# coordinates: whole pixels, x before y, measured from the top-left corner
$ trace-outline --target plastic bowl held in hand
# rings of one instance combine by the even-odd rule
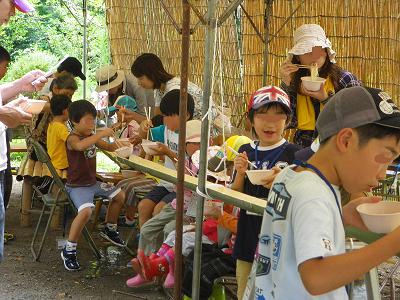
[[[21,109],[22,108],[25,112],[32,114],[39,114],[43,109],[47,101],[41,100],[33,100],[29,99],[26,104],[22,105]]]
[[[159,153],[153,149],[154,147],[158,145],[157,142],[155,142],[148,140],[143,139],[141,145],[143,149],[146,153],[146,154],[151,155],[156,155]]]
[[[131,155],[133,148],[132,146],[126,146],[119,148],[115,150],[116,155],[123,158],[129,158],[130,154]]]
[[[400,202],[383,201],[376,203],[366,203],[359,205],[356,209],[359,213],[366,227],[371,231],[377,233],[389,233],[395,229],[400,225]]]
[[[247,176],[250,181],[253,185],[263,185],[265,181],[266,180],[274,175],[274,170],[247,170],[246,173]]]
[[[130,146],[131,144],[129,140],[129,138],[120,138],[116,140],[116,142],[118,145],[125,146]]]
[[[302,82],[305,89],[309,91],[319,91],[322,83],[323,84],[326,80],[326,79],[320,77],[316,77],[312,79],[312,77],[308,76],[304,77],[301,77]]]

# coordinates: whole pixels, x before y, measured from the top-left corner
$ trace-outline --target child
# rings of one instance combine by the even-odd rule
[[[385,179],[387,168],[400,153],[400,112],[387,93],[379,89],[358,87],[352,87],[341,91],[334,95],[319,116],[316,126],[319,134],[320,146],[316,153],[305,163],[301,162],[282,171],[275,180],[265,209],[260,237],[256,284],[256,293],[258,298],[270,298],[272,294],[275,299],[311,299],[318,295],[317,299],[349,299],[344,286],[399,252],[400,228],[395,230],[384,237],[360,249],[345,253],[345,225],[366,229],[355,207],[362,203],[379,201],[379,197],[366,197],[351,201],[341,208],[339,188],[341,187],[351,194],[359,193],[377,186],[379,180]]]
[[[70,271],[80,270],[76,255],[77,242],[85,225],[89,220],[94,206],[93,201],[94,196],[103,196],[109,198],[110,200],[106,217],[106,225],[100,235],[115,245],[123,247],[124,243],[117,231],[117,221],[121,208],[124,203],[124,194],[121,190],[106,183],[101,183],[96,180],[96,146],[107,151],[113,151],[118,147],[114,144],[109,144],[101,139],[112,136],[114,133],[112,129],[108,128],[93,134],[97,112],[94,106],[89,101],[83,100],[73,102],[70,106],[68,110],[72,131],[67,139],[66,146],[68,162],[68,171],[66,188],[69,195],[78,211],[77,215],[72,222],[67,243],[63,249],[61,255],[65,268]]]
[[[280,168],[286,166],[292,162],[294,158],[294,153],[301,147],[288,143],[283,137],[283,133],[286,125],[289,123],[291,111],[289,98],[286,93],[277,87],[269,86],[258,90],[252,95],[249,105],[249,118],[252,125],[252,131],[259,140],[242,146],[239,150],[240,155],[235,158],[234,164],[236,172],[234,178],[231,188],[237,191],[253,196],[266,199],[268,195],[273,178],[266,178],[264,186],[257,185],[253,185],[246,176],[246,171],[249,166],[248,160],[252,161],[259,169],[272,169],[279,173]],[[233,256],[237,261],[237,270],[236,274],[238,285],[238,299],[242,299],[242,297],[249,273],[253,262],[259,234],[261,226],[262,216],[257,216],[241,208],[238,223],[238,227],[236,241],[234,247]]]
[[[344,88],[361,85],[360,81],[351,73],[339,67],[336,63],[335,58],[336,54],[332,49],[331,43],[325,34],[324,30],[318,24],[306,24],[298,27],[294,34],[294,46],[288,53],[288,59],[280,66],[280,75],[282,79],[281,87],[289,96],[291,101],[293,113],[290,128],[297,128],[294,138],[294,142],[304,147],[309,147],[314,137],[315,123],[328,97]],[[319,77],[326,78],[325,84],[321,84],[320,90],[315,92],[310,91],[304,88],[301,79],[304,76],[310,76],[310,70],[305,68],[299,68],[296,64],[310,65],[317,64],[319,71]]]
[[[142,138],[146,138],[149,130],[150,130],[149,137],[158,142],[158,146],[153,148],[161,155],[165,155],[165,159],[164,166],[171,169],[175,170],[175,161],[177,161],[179,130],[179,114],[180,90],[172,90],[166,94],[161,102],[160,107],[161,112],[164,116],[163,120],[164,125],[150,129],[152,125],[151,121],[146,120],[141,123],[140,134]],[[154,210],[154,215],[160,212],[164,205],[171,202],[176,196],[174,189],[174,185],[165,181],[161,181],[158,185],[140,201],[138,206],[139,216],[139,226],[142,227],[144,223],[152,217]],[[193,118],[194,106],[194,100],[188,93],[187,104],[187,111],[186,120],[190,120]]]
[[[71,99],[67,96],[63,95],[53,96],[50,102],[51,111],[53,116],[53,120],[50,123],[47,130],[47,151],[54,167],[58,170],[62,171],[68,168],[68,163],[66,149],[66,141],[69,134],[66,124],[68,120],[68,106],[72,103]]]
[[[170,203],[166,204],[158,214],[143,224],[140,230],[138,253],[142,253],[142,255],[149,255],[154,252],[161,244],[164,238],[164,234],[163,230],[165,226],[176,218],[176,198]],[[186,135],[186,153],[185,170],[187,174],[197,174],[198,169],[194,165],[190,157],[200,148],[201,121],[197,120],[191,120],[187,122]],[[128,280],[126,284],[130,287],[139,286],[148,282],[139,274]],[[185,189],[184,194],[184,210],[186,211],[190,201],[192,201],[192,191]],[[137,259],[132,260],[132,265],[134,265],[136,260]]]

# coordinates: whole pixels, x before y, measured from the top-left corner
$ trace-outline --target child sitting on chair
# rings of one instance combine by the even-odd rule
[[[175,170],[175,161],[177,161],[178,148],[179,130],[180,123],[179,116],[180,90],[172,90],[163,97],[160,107],[161,111],[164,116],[163,120],[165,125],[163,125],[153,128],[153,124],[150,120],[146,120],[141,123],[140,134],[142,138],[146,138],[148,132],[150,131],[149,137],[154,141],[158,142],[158,145],[153,148],[160,155],[164,155],[165,159],[164,166],[171,169]],[[176,196],[174,189],[174,185],[164,181],[160,181],[160,183],[140,201],[138,206],[139,214],[139,225],[140,227],[154,215],[158,214],[161,210],[163,206],[171,202]],[[186,121],[192,120],[194,111],[194,100],[188,93],[187,102],[187,108]]]
[[[72,103],[71,99],[67,96],[63,95],[53,96],[50,102],[50,106],[53,117],[53,119],[50,123],[47,130],[47,151],[53,165],[57,171],[61,171],[68,168],[68,163],[66,151],[66,142],[69,132],[66,123],[68,120],[68,106]]]
[[[93,134],[97,112],[94,106],[89,101],[83,100],[73,102],[68,109],[70,125],[73,129],[67,139],[66,146],[67,156],[69,165],[68,170],[66,189],[71,199],[78,211],[77,215],[72,222],[67,243],[63,249],[61,255],[65,268],[70,271],[75,271],[80,269],[76,254],[77,243],[84,227],[89,220],[94,206],[93,199],[96,195],[106,197],[110,200],[106,217],[106,225],[100,235],[115,245],[123,247],[125,242],[121,239],[117,230],[117,220],[121,209],[124,204],[125,196],[121,190],[109,184],[96,181],[96,146],[107,151],[113,151],[118,147],[114,144],[110,144],[101,139],[115,135],[113,130],[108,128]]]

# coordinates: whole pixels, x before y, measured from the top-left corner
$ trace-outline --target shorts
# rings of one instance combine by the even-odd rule
[[[152,201],[157,204],[162,201],[166,203],[167,204],[172,202],[172,200],[176,198],[176,192],[171,192],[167,190],[164,186],[155,186],[149,193],[145,195],[144,199],[148,199]]]
[[[100,196],[112,200],[117,194],[121,192],[121,189],[107,183],[97,181],[96,183],[90,186],[76,187],[66,185],[66,190],[79,213],[83,209],[89,207],[93,207],[95,206],[93,202],[95,196]]]

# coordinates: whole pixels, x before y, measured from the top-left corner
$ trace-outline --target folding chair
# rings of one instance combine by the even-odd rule
[[[31,244],[31,251],[35,261],[39,260],[48,229],[57,206],[64,207],[69,204],[77,215],[77,209],[70,198],[65,188],[65,186],[51,162],[51,161],[47,153],[44,149],[38,142],[31,140],[33,146],[39,161],[46,164],[53,178],[52,186],[47,194],[40,194],[43,201],[43,206],[33,237]],[[46,212],[46,207],[50,208],[49,216],[37,253],[35,249],[35,244],[39,229],[43,216]],[[83,235],[97,259],[101,258],[100,253],[95,244],[86,226],[83,228]],[[51,193],[53,185],[59,189],[54,197]]]

